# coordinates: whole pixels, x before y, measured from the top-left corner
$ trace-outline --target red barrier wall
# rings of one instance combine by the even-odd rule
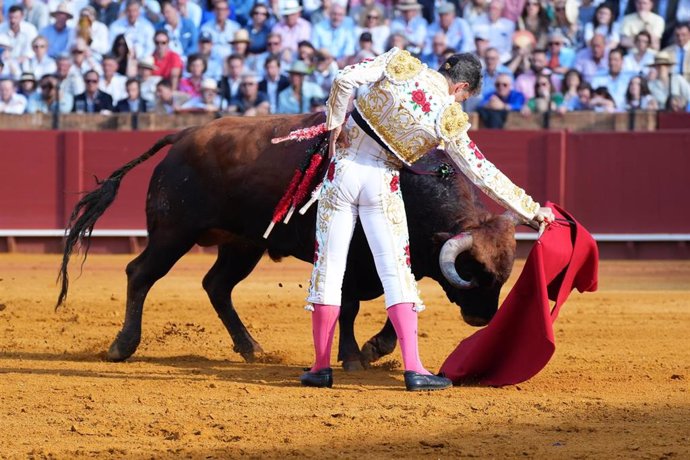
[[[541,203],[548,199],[562,204],[594,233],[690,233],[690,215],[688,175],[690,171],[690,131],[670,131],[646,133],[576,133],[545,131],[499,131],[481,130],[472,132],[472,136],[490,160]],[[0,156],[3,165],[0,169],[0,229],[63,229],[80,191],[91,190],[95,185],[93,177],[105,178],[113,171],[150,148],[165,132],[99,132],[5,131],[0,136]],[[122,183],[117,200],[98,223],[97,229],[145,229],[145,200],[148,182],[154,167],[166,155],[164,151],[131,171]]]

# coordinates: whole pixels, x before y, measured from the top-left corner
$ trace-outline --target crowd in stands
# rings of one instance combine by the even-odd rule
[[[508,112],[533,113],[579,111],[620,112],[635,110],[688,111],[690,100],[690,0],[301,0],[0,0],[0,113],[87,113],[142,112],[171,113],[198,111],[244,115],[322,111],[338,70],[396,47],[408,50],[434,69],[455,52],[475,52],[483,64],[482,92],[464,103],[466,111],[478,111],[486,125],[500,125]]]

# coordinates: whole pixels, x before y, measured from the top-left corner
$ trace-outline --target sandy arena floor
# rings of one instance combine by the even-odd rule
[[[200,286],[201,277],[214,261],[209,255],[188,255],[152,291],[145,309],[142,345],[130,361],[114,365],[101,358],[119,329],[124,315],[125,283],[124,267],[132,256],[90,256],[79,279],[73,282],[67,307],[54,312],[58,255],[0,255],[0,458],[162,458],[307,457],[388,458],[522,457],[560,458],[690,458],[690,262],[602,262],[599,293],[573,294],[556,324],[557,352],[548,367],[529,382],[507,388],[457,387],[445,392],[413,394],[404,391],[399,351],[372,370],[347,374],[337,368],[332,391],[298,387],[297,377],[312,358],[309,315],[301,309],[309,266],[291,259],[277,265],[265,259],[236,292],[236,305],[248,328],[267,352],[266,363],[246,364],[231,350],[231,342]],[[428,309],[420,318],[422,360],[434,371],[459,340],[471,333],[435,283],[425,280],[421,287]],[[382,300],[364,304],[358,323],[358,338],[361,344],[380,328],[385,318]],[[72,265],[73,276],[78,273],[78,263]]]

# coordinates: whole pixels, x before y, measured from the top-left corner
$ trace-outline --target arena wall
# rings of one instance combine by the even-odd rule
[[[485,154],[504,172],[541,202],[549,200],[562,204],[578,218],[598,239],[603,256],[621,258],[689,258],[687,243],[690,239],[690,188],[688,184],[690,131],[669,129],[664,131],[633,133],[603,133],[556,131],[474,131],[472,136]],[[98,132],[76,131],[3,131],[0,152],[3,166],[0,170],[0,251],[55,252],[60,251],[60,235],[81,192],[95,187],[95,178],[105,178],[115,169],[143,152],[168,131],[108,131]],[[94,252],[137,252],[145,241],[145,200],[148,181],[155,166],[165,156],[161,153],[135,169],[123,180],[118,198],[98,223],[93,248]],[[523,254],[534,234],[519,228]]]

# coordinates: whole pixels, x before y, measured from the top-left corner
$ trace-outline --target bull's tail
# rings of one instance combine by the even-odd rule
[[[131,170],[154,155],[164,147],[171,144],[176,140],[180,133],[174,133],[166,136],[157,141],[148,151],[114,171],[105,181],[97,181],[98,187],[84,196],[76,205],[71,214],[65,233],[63,257],[58,279],[61,284],[61,288],[56,305],[56,310],[66,299],[69,284],[68,265],[70,258],[76,244],[80,243],[84,249],[84,261],[87,255],[90,244],[90,237],[96,222],[102,215],[115,199],[122,179]]]

